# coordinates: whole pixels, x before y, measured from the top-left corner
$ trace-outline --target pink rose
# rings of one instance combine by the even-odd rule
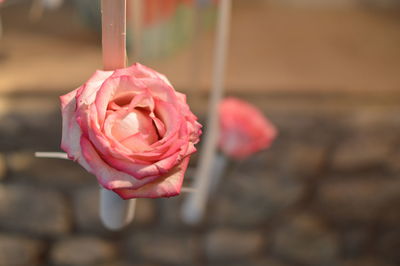
[[[70,159],[75,160],[91,173],[95,175],[102,186],[117,193],[124,199],[141,198],[171,197],[179,194],[190,155],[196,151],[194,146],[199,140],[201,126],[187,105],[185,95],[175,91],[166,77],[149,68],[139,64],[135,64],[130,67],[113,71],[98,71],[81,87],[61,97],[63,125],[61,148],[67,152]]]
[[[268,148],[277,135],[277,130],[263,115],[260,111],[250,104],[238,99],[232,98],[227,98],[221,101],[219,108],[220,128],[220,136],[219,145],[221,150],[227,155],[237,159],[243,159],[260,150]]]

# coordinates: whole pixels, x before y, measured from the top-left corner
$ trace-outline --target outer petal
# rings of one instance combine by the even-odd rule
[[[102,160],[95,150],[90,142],[86,138],[82,136],[80,143],[82,147],[82,152],[83,156],[88,163],[90,167],[90,172],[96,176],[99,182],[103,187],[107,189],[124,188],[138,188],[142,186],[159,178],[159,176],[155,176],[149,177],[145,179],[139,180],[130,175],[119,171],[111,167]]]
[[[183,119],[174,107],[173,105],[167,102],[160,100],[156,100],[156,105],[155,112],[160,120],[163,122],[166,127],[166,130],[162,139],[161,139],[157,142],[152,145],[153,147],[157,146],[166,142],[178,132],[179,128],[180,130],[181,125],[184,121]]]
[[[115,158],[112,156],[104,156],[103,158],[106,163],[117,170],[130,175],[134,177],[139,180],[139,179],[143,179],[148,177],[150,176],[161,175],[161,174],[158,168],[154,165],[150,163],[145,164],[133,163],[129,161],[117,158]]]
[[[152,70],[152,69],[138,63],[135,65],[139,71],[143,72],[141,73],[145,73],[149,76],[147,77],[152,77],[157,78],[161,80],[167,84],[172,87],[172,85],[165,75],[163,75],[156,71]]]
[[[73,141],[76,137],[80,138],[81,133],[79,128],[75,128],[79,126],[74,119],[75,112],[76,108],[76,102],[75,97],[78,89],[77,89],[69,93],[60,97],[61,104],[62,120],[62,133],[61,148],[67,152],[71,159],[74,159],[80,150],[79,143],[74,143]],[[78,145],[74,147],[69,146],[76,144]]]
[[[183,180],[187,167],[190,158],[186,157],[181,163],[168,173],[158,179],[157,180],[137,189],[114,189],[113,191],[120,195],[123,199],[140,198],[149,198],[170,197],[174,196],[179,195],[182,185]]]
[[[148,78],[143,78],[141,80],[151,92],[152,96],[154,97],[174,105],[174,106],[178,106],[179,101],[177,97],[176,93],[172,86],[169,85],[160,79]]]
[[[154,78],[159,79],[166,83],[167,84],[172,87],[172,86],[168,79],[163,75],[139,63],[136,63],[131,66],[127,68],[121,69],[116,70],[114,74],[113,75],[114,77],[125,76],[133,76],[136,78]]]
[[[157,175],[161,175],[167,172],[178,164],[180,158],[178,153],[176,153],[164,159],[158,161],[152,164],[146,165],[134,164],[124,160],[116,159],[112,157],[108,157],[104,158],[106,162],[112,166],[120,171],[131,175],[139,179],[143,179],[152,176]]]
[[[186,119],[187,123],[187,125],[190,137],[190,141],[195,144],[199,142],[199,136],[200,136],[202,132],[201,131],[202,126],[197,121],[197,117],[190,111],[189,107],[186,102],[186,97],[183,93],[176,92],[176,94],[179,100],[179,105],[182,113]]]
[[[62,129],[62,135],[61,148],[65,151],[71,159],[76,160],[86,169],[89,171],[90,167],[82,156],[81,148],[79,143],[82,133],[82,131],[76,119],[76,111],[84,112],[82,105],[87,105],[94,101],[95,94],[100,87],[103,81],[113,73],[110,71],[103,71],[97,70],[92,76],[84,85],[69,93],[60,97],[62,110],[62,118],[63,122]]]
[[[62,110],[62,135],[61,148],[67,153],[69,158],[80,163],[85,169],[89,171],[90,167],[82,155],[81,147],[79,143],[82,133],[80,128],[75,118],[76,101],[75,97],[77,93],[78,89],[77,89],[65,95],[60,97]]]
[[[84,104],[88,105],[92,104],[95,100],[97,91],[99,90],[104,82],[113,72],[111,71],[105,71],[97,70],[87,82],[82,86],[78,89],[77,98],[77,105],[79,109],[81,107],[80,106]]]
[[[97,70],[92,76],[84,85],[77,89],[76,98],[76,113],[77,121],[81,128],[84,134],[88,134],[89,126],[91,124],[89,120],[95,116],[97,121],[96,113],[93,112],[90,107],[95,100],[96,95],[98,91],[101,87],[103,83],[113,72],[111,71],[105,71]]]

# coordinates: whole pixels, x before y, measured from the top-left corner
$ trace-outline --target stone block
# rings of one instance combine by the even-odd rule
[[[63,196],[55,191],[48,190],[19,185],[0,185],[0,226],[9,231],[18,231],[41,235],[58,235],[68,233],[71,227],[69,209]]]
[[[101,222],[99,214],[99,187],[95,185],[91,186],[83,187],[74,191],[72,200],[74,217],[76,226],[79,231],[94,232],[99,233],[103,233],[107,232]]]
[[[97,265],[110,265],[112,261],[116,258],[116,249],[114,245],[102,239],[94,237],[73,237],[61,240],[55,243],[50,252],[50,259],[53,265]]]
[[[163,226],[182,226],[182,222],[180,216],[180,208],[183,196],[178,196],[180,197],[169,198],[165,198],[157,199],[157,203],[159,206],[160,215],[159,216],[159,223],[160,221]]]
[[[392,230],[387,230],[378,235],[377,246],[378,251],[382,258],[384,258],[394,264],[399,265],[400,263],[400,256],[399,252],[400,248],[400,231],[398,227],[396,231],[395,229]]]
[[[229,229],[220,228],[212,231],[207,234],[205,240],[205,252],[207,257],[209,261],[217,260],[218,261],[241,259],[250,259],[259,252],[260,252],[263,247],[264,241],[261,233],[256,231],[244,231]]]
[[[251,227],[263,224],[275,215],[296,203],[302,197],[304,188],[302,184],[297,180],[273,175],[263,171],[259,171],[258,173],[252,172],[254,174],[248,173],[236,172],[229,176],[224,176],[219,185],[219,190],[214,199],[210,205],[209,218],[212,223],[227,225],[231,225]]]
[[[44,250],[44,244],[40,241],[25,237],[19,236],[0,234],[0,265],[8,266],[37,265],[42,265],[41,258],[42,254]]]
[[[152,224],[156,221],[157,216],[157,212],[156,201],[153,199],[137,199],[136,205],[136,209],[134,221],[133,220],[134,225],[148,226]]]
[[[319,145],[311,144],[297,143],[286,148],[281,156],[280,160],[277,164],[278,169],[278,173],[284,176],[301,179],[308,179],[313,178],[318,175],[324,165],[326,160],[327,150],[327,145]]]
[[[125,251],[132,259],[139,261],[144,261],[147,263],[160,263],[170,265],[193,265],[198,262],[198,244],[195,237],[192,235],[187,235],[180,232],[173,231],[169,232],[159,231],[146,232],[144,231],[140,232],[134,231],[124,245]]]
[[[276,230],[273,242],[273,248],[275,253],[282,257],[297,263],[301,263],[305,265],[336,265],[335,261],[338,255],[339,249],[339,243],[336,234],[323,225],[317,217],[307,214],[302,214],[297,216],[289,218],[287,222],[280,224]]]
[[[347,258],[355,258],[361,256],[367,252],[368,252],[371,235],[372,234],[370,226],[361,224],[357,224],[352,227],[341,231],[340,234],[342,241],[341,248],[343,256]]]
[[[377,217],[385,207],[400,196],[400,180],[393,178],[394,179],[359,177],[354,179],[348,178],[333,178],[323,183],[318,190],[316,202],[320,211],[327,217],[333,221],[349,227],[352,223],[371,223]]]
[[[7,173],[7,169],[6,160],[4,155],[0,153],[0,181],[5,179]]]
[[[375,167],[384,167],[388,164],[393,144],[380,138],[374,138],[366,136],[353,136],[339,143],[332,156],[332,160],[331,165],[334,171],[355,171],[369,169]]]
[[[96,177],[90,174],[75,162],[69,160],[59,159],[35,158],[33,152],[24,151],[26,152],[15,152],[7,155],[7,163],[14,180],[19,182],[41,184],[49,186],[53,186],[61,189],[72,188],[76,188],[90,184],[96,185]]]

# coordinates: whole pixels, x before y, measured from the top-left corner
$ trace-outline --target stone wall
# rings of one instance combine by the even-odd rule
[[[114,233],[103,229],[98,216],[98,186],[94,178],[76,164],[69,161],[33,158],[33,151],[57,151],[60,138],[60,118],[55,95],[42,95],[36,98],[24,94],[3,96],[2,100],[16,108],[2,114],[0,129],[0,265],[192,265],[249,265],[288,266],[323,265],[370,266],[400,265],[400,231],[400,112],[399,97],[389,96],[299,94],[295,96],[275,94],[241,95],[261,108],[279,128],[280,136],[271,148],[239,163],[230,163],[216,194],[210,202],[206,220],[198,227],[187,227],[179,220],[179,207],[184,195],[172,199],[138,200],[137,216],[133,224],[121,232]],[[204,116],[205,99],[199,96],[193,105],[199,115]],[[190,186],[190,168],[186,182]],[[194,157],[192,168],[196,164]]]

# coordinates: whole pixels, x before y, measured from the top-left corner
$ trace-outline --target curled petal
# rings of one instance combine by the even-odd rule
[[[147,198],[170,197],[179,195],[182,185],[184,174],[186,170],[189,161],[189,157],[187,157],[177,166],[172,170],[158,179],[141,187],[137,189],[129,189],[125,188],[119,189],[114,189],[113,191],[120,195],[123,199],[138,198]]]
[[[136,63],[131,66],[123,69],[116,70],[114,74],[113,75],[114,77],[125,76],[133,76],[138,79],[145,78],[159,79],[160,80],[168,85],[172,87],[172,86],[168,79],[163,75],[139,63]]]
[[[65,95],[60,97],[61,102],[62,114],[62,133],[61,148],[67,153],[69,158],[80,163],[85,169],[89,171],[90,167],[84,158],[83,158],[80,144],[76,140],[81,138],[82,132],[75,118],[76,102],[75,96],[76,98],[77,89]]]
[[[102,125],[105,119],[108,104],[114,100],[122,97],[126,97],[127,94],[132,97],[136,94],[143,92],[146,88],[146,85],[142,82],[129,76],[120,76],[116,77],[112,76],[104,81],[97,93],[95,103],[97,109],[99,124]]]
[[[96,176],[99,182],[103,187],[107,189],[124,188],[138,188],[144,185],[157,179],[160,176],[154,176],[139,180],[132,176],[125,173],[119,171],[110,166],[106,163],[101,158],[91,144],[85,137],[81,137],[80,143],[82,147],[82,153],[84,158],[90,166],[90,172]]]
[[[80,150],[79,143],[75,147],[69,146],[74,144],[73,140],[77,138],[79,139],[81,134],[80,129],[78,125],[74,119],[76,107],[76,102],[75,97],[78,90],[73,91],[60,97],[61,104],[62,120],[62,133],[61,148],[67,152],[71,159],[75,158]]]
[[[113,72],[111,71],[105,71],[97,70],[92,76],[84,85],[79,88],[78,89],[76,97],[77,99],[77,106],[79,109],[81,105],[86,104],[84,105],[89,105],[93,103],[94,102],[96,98],[96,94],[100,88],[104,81],[106,79],[111,76]]]

